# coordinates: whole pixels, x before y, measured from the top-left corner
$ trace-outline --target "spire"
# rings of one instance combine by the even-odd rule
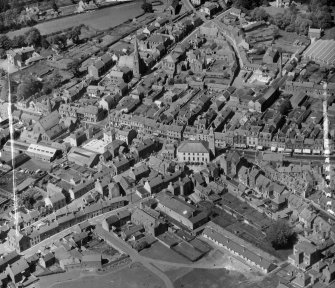
[[[141,59],[139,54],[138,47],[137,39],[135,36],[134,51],[134,60],[133,73],[134,77],[139,78],[140,78],[141,74]]]

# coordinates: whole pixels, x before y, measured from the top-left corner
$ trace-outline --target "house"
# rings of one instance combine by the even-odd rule
[[[105,230],[109,232],[112,231],[114,227],[117,228],[121,227],[120,226],[120,220],[118,216],[116,215],[112,215],[106,218],[102,221],[102,228]]]
[[[33,47],[21,47],[23,48],[15,49],[7,51],[7,58],[9,63],[19,68],[26,66],[26,61],[33,56],[34,52],[35,51]]]
[[[318,29],[314,28],[310,28],[309,26],[308,37],[311,39],[312,43],[321,38],[322,34],[322,29],[320,28]]]
[[[177,154],[178,162],[193,162],[209,163],[210,159],[210,150],[209,150],[207,142],[203,141],[194,141],[190,140],[188,141],[184,141],[178,146],[177,150]]]
[[[98,79],[110,69],[114,62],[112,56],[108,54],[104,54],[104,55],[96,60],[95,63],[92,64],[88,66],[88,75],[96,79]]]
[[[157,236],[167,231],[167,225],[160,220],[159,217],[160,213],[156,211],[149,208],[141,209],[137,208],[132,214],[131,217],[131,221],[136,224],[139,225],[143,225],[144,228],[146,232],[156,237]]]
[[[55,257],[53,253],[51,252],[48,253],[42,257],[40,259],[39,263],[42,267],[47,268],[55,264]]]
[[[29,273],[29,268],[30,268],[26,260],[22,257],[17,261],[7,266],[6,271],[7,274],[15,284],[21,281],[26,274]]]
[[[131,167],[131,168],[128,174],[129,177],[137,182],[138,181],[145,177],[149,176],[150,172],[150,170],[146,164],[142,164],[142,165],[135,167]]]
[[[269,47],[266,51],[266,52],[263,57],[263,62],[267,64],[272,64],[276,63],[279,57],[279,53],[278,50],[273,48],[274,47]]]
[[[293,254],[294,255],[289,256],[289,261],[290,263],[298,268],[306,270],[314,264],[321,260],[321,254],[317,247],[313,244],[306,241],[301,241],[294,245]]]
[[[328,284],[329,284],[335,280],[335,263],[330,263],[332,264],[327,265],[325,269],[322,271],[323,277],[324,275],[325,283]]]
[[[303,209],[299,215],[299,221],[304,224],[304,227],[310,229],[313,227],[313,223],[315,219],[317,216],[315,212],[311,209],[308,207],[307,207]]]
[[[47,206],[48,206],[52,207],[54,211],[55,211],[62,208],[62,207],[66,206],[66,198],[64,194],[60,192],[57,192],[50,195],[44,199],[46,207]]]
[[[130,129],[124,128],[122,130],[120,129],[115,129],[115,139],[125,142],[128,146],[129,145],[131,144],[133,139],[135,139],[137,135],[137,133],[134,129]]]
[[[87,231],[84,231],[80,233],[75,233],[71,238],[71,239],[75,244],[79,248],[86,244],[89,240],[89,235]]]
[[[21,256],[15,251],[13,251],[3,255],[2,256],[0,259],[0,272],[3,272],[6,268],[9,265],[17,261]]]
[[[176,66],[178,62],[178,59],[174,56],[176,55],[169,53],[162,61],[162,69],[170,76],[168,77],[172,77],[175,75],[176,71]]]
[[[82,196],[91,190],[93,190],[95,186],[95,184],[94,179],[82,179],[80,183],[77,185],[69,189],[69,193],[72,200],[74,200]]]
[[[166,10],[172,15],[177,15],[180,9],[179,8],[179,0],[170,0],[168,1],[167,2],[167,6],[166,4],[167,9]]]

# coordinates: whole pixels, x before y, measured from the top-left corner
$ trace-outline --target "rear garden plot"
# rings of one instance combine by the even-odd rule
[[[200,259],[205,253],[200,251],[196,249],[190,244],[186,242],[182,242],[177,245],[171,248],[175,251],[189,260],[193,262],[194,262]]]

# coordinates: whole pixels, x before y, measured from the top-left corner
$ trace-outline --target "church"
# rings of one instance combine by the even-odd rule
[[[118,66],[119,68],[126,67],[127,67],[133,71],[133,76],[136,78],[140,78],[140,77],[143,73],[145,69],[144,63],[139,53],[138,44],[136,37],[134,40],[134,52],[130,55],[122,55],[119,59]]]

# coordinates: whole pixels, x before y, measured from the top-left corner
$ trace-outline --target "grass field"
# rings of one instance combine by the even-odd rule
[[[91,287],[108,288],[112,287],[115,288],[164,288],[164,283],[139,263],[134,263],[127,267],[118,271],[106,275],[96,276],[91,276],[83,277],[79,279],[74,281],[57,284],[51,287],[56,288],[93,288]],[[46,286],[43,288],[47,288]]]
[[[135,1],[137,2],[128,3],[116,6],[106,8],[87,13],[78,14],[76,15],[45,22],[36,25],[35,27],[39,29],[42,35],[48,34],[72,27],[77,26],[83,24],[90,26],[98,30],[102,30],[114,27],[126,21],[142,14],[141,3],[140,1]],[[17,35],[21,35],[31,28],[24,28],[19,30],[8,32],[7,35],[11,38]]]

